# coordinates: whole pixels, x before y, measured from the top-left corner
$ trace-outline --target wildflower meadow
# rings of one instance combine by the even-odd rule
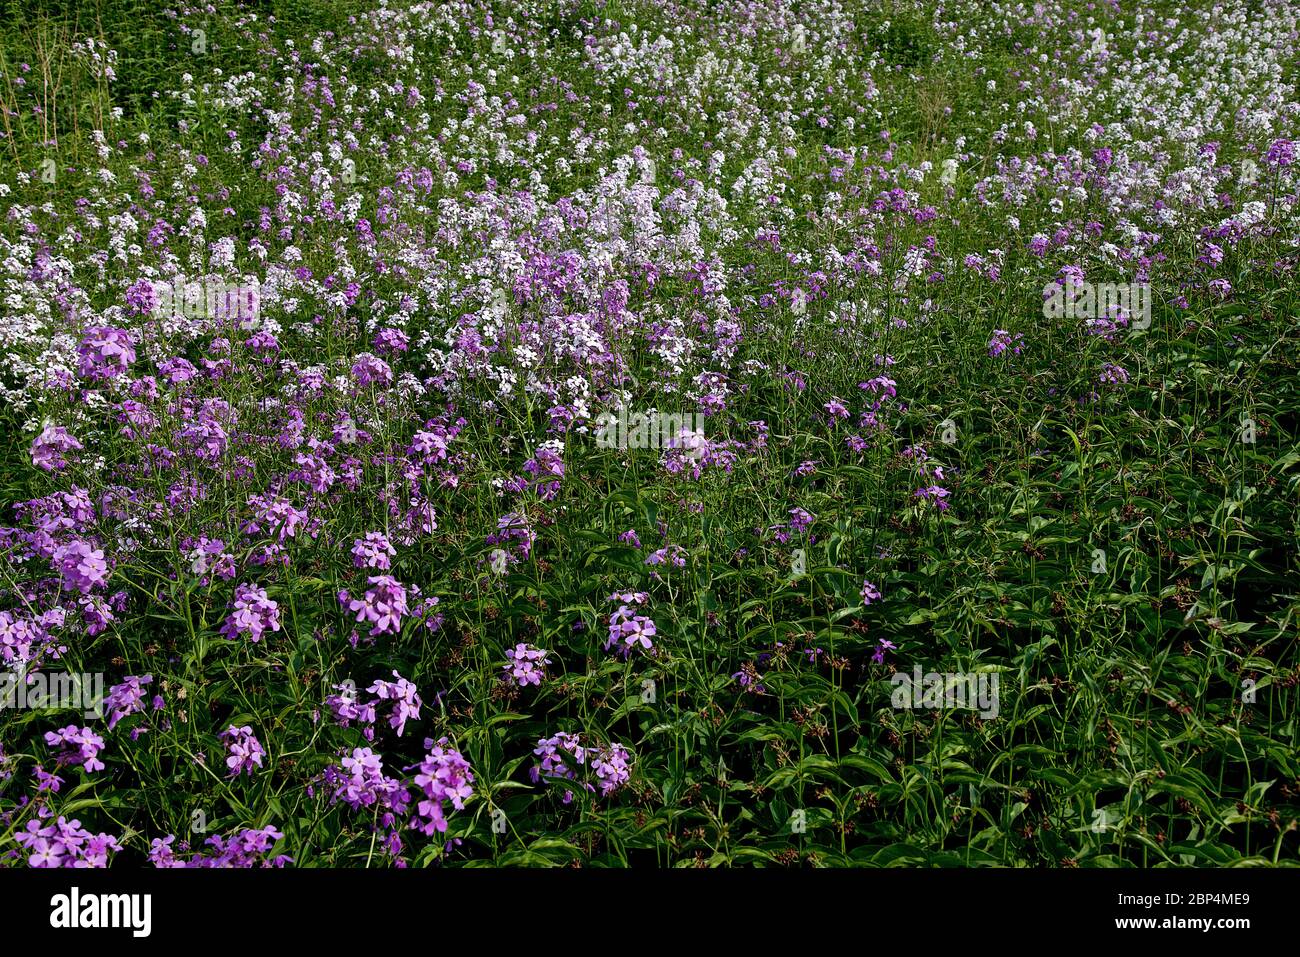
[[[516,0],[242,0],[2,0],[0,25],[0,869],[309,868],[1286,868],[1300,858],[1300,58],[1300,5],[1284,0]]]

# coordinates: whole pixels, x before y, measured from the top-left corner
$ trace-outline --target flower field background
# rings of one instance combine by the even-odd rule
[[[1288,2],[909,2],[734,0],[485,3],[275,2],[199,5],[8,0],[0,34],[0,651],[9,678],[0,723],[0,866],[1034,866],[1295,865],[1300,844],[1299,303],[1300,14]],[[898,695],[898,674],[966,675],[995,694],[981,709]],[[103,708],[21,705],[54,674],[102,675]],[[1077,305],[1075,293],[1105,282],[1150,289],[1149,311]],[[638,442],[637,425],[676,415],[693,425]],[[622,413],[623,440],[597,434]]]

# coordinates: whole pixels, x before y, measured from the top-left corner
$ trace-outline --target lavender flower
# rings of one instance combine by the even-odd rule
[[[362,726],[364,735],[368,741],[374,739],[373,725],[377,719],[374,701],[363,703],[358,700],[355,684],[349,683],[333,685],[333,689],[342,693],[326,697],[325,703],[341,728],[350,727],[354,721]]]
[[[350,756],[342,759],[340,767],[327,767],[324,777],[327,784],[333,788],[331,803],[345,802],[353,811],[378,807],[378,822],[385,827],[394,827],[406,814],[411,798],[410,792],[399,779],[389,777],[384,773],[382,758],[369,748],[355,748]]]
[[[59,765],[80,764],[87,773],[103,770],[105,766],[98,756],[104,747],[104,740],[87,728],[82,728],[75,725],[69,725],[59,730],[45,733],[45,741],[52,748],[63,747],[55,759]]]
[[[647,653],[653,652],[653,639],[657,633],[656,625],[649,617],[637,614],[628,604],[621,604],[610,616],[608,638],[604,646],[606,650],[617,646],[626,658],[638,645]]]
[[[379,352],[389,354],[405,352],[409,346],[409,338],[403,331],[393,328],[383,328],[376,333],[373,340],[374,349]]]
[[[81,376],[93,380],[107,380],[125,373],[137,357],[130,333],[125,330],[108,327],[95,327],[87,331],[78,348],[79,363],[78,371]]]
[[[628,751],[622,744],[614,743],[606,748],[598,749],[592,753],[590,766],[597,779],[597,783],[602,797],[607,796],[629,780],[630,776],[629,764],[631,759]]]
[[[148,857],[156,868],[281,868],[294,861],[288,855],[278,855],[273,858],[266,857],[284,834],[272,826],[256,829],[241,829],[228,838],[218,835],[211,836],[204,842],[211,850],[195,853],[187,859],[178,856],[172,846],[176,839],[172,834],[152,841]]]
[[[519,643],[512,649],[507,649],[505,655],[511,662],[503,667],[510,679],[521,689],[530,685],[539,686],[545,676],[545,666],[550,663],[547,652],[526,643]]]
[[[105,833],[94,834],[82,828],[80,820],[69,820],[61,815],[51,824],[47,822],[52,813],[47,809],[41,808],[36,819],[29,820],[24,827],[13,834],[14,841],[29,853],[28,864],[34,868],[103,868],[107,866],[110,852],[120,852],[122,848],[117,838]]]
[[[108,570],[103,551],[84,541],[77,540],[54,549],[53,562],[60,569],[65,587],[87,595],[94,588],[103,586],[107,582]]]
[[[883,663],[887,651],[891,650],[895,650],[897,646],[893,642],[886,639],[879,639],[872,655],[872,661],[877,664]]]
[[[364,387],[374,384],[385,386],[392,382],[393,375],[390,367],[385,361],[369,353],[363,353],[357,357],[351,369],[351,373],[358,385]]]
[[[377,695],[379,701],[387,700],[393,702],[391,715],[388,721],[400,737],[404,732],[407,719],[418,719],[422,702],[414,684],[403,678],[395,669],[392,673],[398,680],[394,682],[378,680],[367,689],[371,693]]]
[[[227,619],[221,630],[222,634],[231,639],[246,636],[254,643],[260,642],[265,631],[280,631],[279,604],[268,597],[266,591],[258,586],[244,583],[237,586],[231,605],[233,612]]]
[[[1018,355],[1022,352],[1023,336],[1019,334],[1012,334],[1005,330],[995,329],[993,335],[988,344],[988,353],[990,357],[997,357],[1009,349],[1013,355]]]
[[[68,465],[64,453],[83,449],[82,444],[63,427],[47,423],[42,431],[32,442],[30,451],[33,465],[46,471],[60,471]]]
[[[219,736],[226,742],[227,752],[226,763],[232,778],[244,773],[253,774],[254,770],[262,768],[262,760],[265,752],[250,726],[236,727],[232,725]]]
[[[356,614],[356,622],[361,623],[369,622],[373,624],[369,635],[396,634],[401,630],[403,617],[409,613],[406,588],[394,577],[383,575],[368,578],[371,586],[361,599],[351,598],[346,591],[339,594],[340,602],[351,612]]]
[[[419,772],[414,779],[416,786],[423,792],[424,798],[417,804],[415,817],[410,825],[427,836],[447,831],[447,822],[443,806],[449,800],[453,808],[460,810],[464,808],[464,802],[473,794],[472,785],[475,779],[468,763],[459,752],[448,747],[448,739],[444,737],[435,742],[427,738],[424,745],[428,753],[418,766]]]
[[[1129,375],[1125,369],[1121,366],[1109,363],[1104,363],[1099,377],[1099,381],[1104,384],[1123,384],[1129,382]]]
[[[132,314],[139,316],[144,316],[154,311],[159,302],[159,297],[153,283],[146,279],[140,279],[127,289],[125,296],[125,301]]]
[[[1273,142],[1267,150],[1265,158],[1268,164],[1279,167],[1287,167],[1296,161],[1296,147],[1293,141],[1283,138],[1279,138]]]
[[[368,532],[364,539],[355,539],[351,552],[354,566],[358,568],[376,568],[387,571],[391,566],[391,558],[396,556],[396,550],[382,533],[376,532]]]
[[[153,682],[151,674],[143,676],[127,676],[122,683],[111,686],[102,705],[109,713],[109,730],[113,729],[122,719],[144,710],[145,686]]]

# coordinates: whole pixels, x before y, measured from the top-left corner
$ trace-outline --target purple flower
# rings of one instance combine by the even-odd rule
[[[1229,280],[1222,278],[1218,278],[1207,283],[1207,289],[1217,297],[1221,299],[1225,299],[1232,293],[1232,286]]]
[[[270,333],[264,330],[256,333],[248,338],[245,342],[245,346],[253,353],[262,355],[262,363],[268,365],[274,363],[276,355],[280,350],[280,345],[277,339]]]
[[[523,688],[529,685],[539,686],[545,676],[545,666],[549,664],[548,652],[526,643],[519,643],[512,649],[507,649],[505,653],[510,662],[503,668],[517,686]]]
[[[409,337],[403,332],[394,328],[383,328],[377,332],[373,340],[373,345],[377,352],[389,354],[405,352],[409,346]]]
[[[374,383],[381,385],[387,385],[392,382],[393,375],[390,367],[385,361],[369,353],[361,353],[356,359],[351,369],[351,374],[360,386],[364,387]]]
[[[89,593],[93,588],[101,586],[107,582],[108,570],[102,550],[93,548],[89,543],[79,540],[57,547],[53,554],[53,561],[62,574],[64,585],[83,594]]]
[[[232,639],[245,635],[254,643],[260,642],[265,631],[279,631],[281,627],[278,612],[278,603],[269,598],[265,590],[255,585],[243,583],[237,586],[231,606],[233,612],[227,619],[221,630],[222,634]]]
[[[84,770],[89,773],[104,769],[105,765],[97,757],[104,747],[103,739],[88,728],[80,728],[73,724],[54,732],[47,732],[44,737],[47,744],[51,747],[64,747],[55,760],[60,766],[68,764],[81,764]]]
[[[1012,334],[1005,330],[995,329],[993,335],[988,344],[988,353],[990,357],[997,357],[1009,349],[1016,355],[1022,353],[1023,336],[1019,334]]]
[[[828,423],[834,427],[836,419],[847,419],[849,415],[849,411],[839,399],[833,399],[823,405],[830,417]]]
[[[33,441],[30,448],[33,465],[47,471],[59,471],[68,465],[62,454],[72,451],[81,450],[83,445],[63,427],[51,424],[47,424],[39,435]]]
[[[144,710],[145,686],[151,683],[153,679],[151,675],[143,676],[127,676],[122,683],[111,686],[102,706],[109,712],[109,730],[113,729],[121,719]]]
[[[267,858],[275,843],[285,836],[271,825],[260,829],[241,829],[228,838],[217,835],[210,836],[205,843],[212,850],[193,854],[188,860],[177,856],[172,847],[176,837],[170,834],[161,839],[153,839],[148,857],[156,868],[236,868],[269,867],[282,868],[294,860],[285,854]]]
[[[526,517],[516,512],[511,512],[499,518],[496,532],[485,537],[486,545],[505,544],[515,542],[513,549],[519,560],[527,560],[535,541],[535,535],[530,526]],[[516,556],[511,554],[512,560]]]
[[[159,374],[173,385],[185,382],[196,378],[199,373],[195,366],[188,360],[182,357],[175,357],[163,361],[159,365]]]
[[[374,732],[372,726],[377,719],[374,701],[362,704],[358,699],[355,685],[350,682],[333,685],[333,689],[342,693],[326,697],[325,703],[341,727],[349,727],[353,721],[363,726],[363,733],[368,740],[373,740]]]
[[[131,313],[137,316],[143,316],[153,312],[159,302],[158,294],[152,282],[146,279],[141,279],[128,288],[125,294],[125,301]]]
[[[418,767],[419,771],[413,782],[423,791],[424,799],[419,802],[411,826],[426,836],[447,831],[447,823],[443,807],[444,802],[449,801],[456,810],[463,809],[465,800],[472,796],[472,785],[475,779],[468,763],[459,752],[448,747],[448,739],[444,737],[435,742],[431,739],[425,739],[425,747],[428,752]]]
[[[230,777],[236,777],[246,772],[251,776],[255,768],[260,769],[265,752],[250,726],[236,727],[232,725],[219,736],[226,742],[227,752],[226,764],[230,770]]]
[[[586,762],[586,751],[582,744],[579,736],[565,732],[560,732],[551,737],[539,739],[533,753],[542,760],[530,769],[530,779],[535,783],[545,780],[573,780],[576,775],[575,768],[568,764],[569,759],[579,766]],[[568,804],[572,799],[572,791],[566,791],[563,803]]]
[[[944,500],[950,495],[948,490],[936,485],[930,485],[930,486],[919,488],[914,492],[914,497],[922,498],[938,506],[940,510],[946,510],[950,504]]]
[[[648,654],[653,652],[653,639],[657,632],[655,623],[648,617],[636,614],[633,608],[626,604],[620,604],[619,608],[610,615],[608,638],[604,646],[606,650],[617,646],[626,658],[639,644]]]
[[[881,598],[881,593],[875,584],[867,580],[864,580],[860,593],[863,600],[864,604],[869,606],[872,602]]]
[[[294,537],[300,525],[305,522],[308,516],[306,510],[297,509],[287,500],[281,497],[263,496],[254,496],[249,499],[249,504],[254,507],[256,522],[245,522],[244,533],[256,533],[262,531],[261,521],[268,523],[272,529],[277,530],[279,543],[283,543],[286,538]]]
[[[352,598],[345,592],[340,592],[339,599],[349,611],[356,614],[356,621],[374,623],[369,635],[374,636],[388,633],[397,634],[401,629],[403,617],[409,613],[406,587],[391,575],[369,577],[368,581],[373,586],[366,591],[363,598]]]
[[[576,780],[576,768],[584,766],[588,767],[596,779],[601,796],[608,796],[630,778],[631,755],[623,745],[613,742],[607,747],[592,747],[584,746],[579,735],[560,732],[551,737],[539,739],[533,753],[542,760],[530,769],[530,779],[535,783],[558,780],[567,782]],[[562,803],[569,804],[573,798],[573,791],[566,789]],[[589,792],[597,791],[596,785],[584,782],[580,787]]]
[[[810,527],[815,520],[815,516],[803,509],[797,507],[789,510],[791,518],[789,525],[792,532],[801,532]]]
[[[381,532],[368,532],[364,539],[356,539],[351,550],[354,565],[358,568],[378,568],[382,570],[388,570],[391,566],[390,558],[396,556],[396,551],[389,541]]]
[[[418,719],[422,702],[415,685],[403,677],[395,670],[391,673],[398,679],[395,683],[379,679],[367,689],[370,693],[378,695],[378,700],[387,700],[393,702],[389,723],[400,737],[404,732],[407,719]]]
[[[630,776],[629,766],[630,762],[630,754],[624,746],[614,742],[607,748],[599,749],[593,753],[590,767],[595,775],[602,796],[607,796],[627,781]]]
[[[82,828],[79,819],[68,820],[61,814],[53,824],[47,823],[52,812],[41,807],[35,819],[29,820],[24,828],[13,833],[14,842],[29,852],[28,865],[34,868],[102,868],[107,866],[109,853],[122,851],[118,839],[105,833],[94,834]]]
[[[760,676],[754,663],[746,662],[738,672],[733,673],[731,677],[737,681],[743,691],[758,695],[766,694],[766,687],[760,683]]]
[[[880,639],[872,655],[872,662],[879,664],[883,663],[886,651],[896,649],[896,645],[892,642],[886,639]]]
[[[895,380],[887,376],[882,375],[873,378],[865,382],[858,384],[858,388],[872,392],[873,394],[880,393],[890,398],[896,397],[897,393]]]
[[[437,426],[433,431],[420,430],[415,433],[407,450],[408,455],[419,458],[428,463],[446,460],[448,455],[448,437],[445,430]]]
[[[686,563],[685,549],[678,545],[671,545],[653,552],[646,558],[644,565],[659,565],[668,563],[678,567],[684,567]]]
[[[193,574],[203,576],[211,572],[224,579],[228,580],[234,577],[236,573],[234,556],[225,550],[224,540],[200,537],[195,547],[186,554],[190,562],[190,569]]]
[[[103,380],[113,378],[126,372],[135,359],[136,354],[130,333],[125,330],[108,327],[95,327],[87,330],[78,348],[79,364],[78,370],[80,375],[91,380]]]
[[[400,779],[387,776],[383,770],[382,757],[368,748],[355,748],[350,756],[342,759],[340,766],[327,768],[323,775],[325,783],[333,788],[331,803],[345,802],[353,811],[374,807],[373,814],[379,825],[391,830],[383,846],[394,856],[401,851],[401,843],[398,833],[401,821],[407,813],[412,795]]]
[[[1099,377],[1099,381],[1104,384],[1122,384],[1129,382],[1129,375],[1123,367],[1109,363],[1104,363]]]
[[[54,774],[46,773],[41,765],[37,765],[33,771],[37,780],[37,787],[36,789],[38,793],[58,793],[63,783],[63,779]]]
[[[1271,165],[1282,167],[1290,166],[1296,159],[1296,147],[1293,141],[1283,138],[1279,138],[1272,143],[1266,153],[1266,161]]]

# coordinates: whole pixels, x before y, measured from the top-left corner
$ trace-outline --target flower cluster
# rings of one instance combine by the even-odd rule
[[[530,685],[539,686],[546,675],[545,668],[550,662],[547,651],[539,649],[528,643],[519,643],[513,648],[508,648],[505,653],[510,662],[503,667],[508,679],[522,689]]]
[[[29,820],[25,826],[13,834],[14,839],[28,855],[27,862],[32,868],[107,868],[110,853],[120,852],[122,848],[117,838],[105,833],[93,833],[83,828],[79,819],[68,820],[61,814],[51,823],[47,823],[51,813],[47,808],[38,808],[37,819]]]
[[[83,541],[77,540],[56,548],[52,558],[62,575],[65,586],[86,595],[93,589],[105,585],[108,579],[108,569],[103,550]]]
[[[1023,337],[1020,333],[1013,334],[1003,329],[995,329],[993,335],[988,344],[988,353],[990,357],[998,357],[1008,350],[1014,355],[1019,355],[1023,348]]]
[[[396,551],[385,535],[378,532],[368,532],[364,539],[356,539],[351,550],[354,566],[358,568],[376,568],[387,571],[391,566],[391,558],[396,556]]]
[[[606,746],[588,746],[583,744],[580,735],[560,732],[550,737],[539,739],[532,753],[540,759],[530,770],[530,778],[535,783],[546,781],[577,782],[577,769],[587,767],[595,779],[595,783],[582,782],[580,786],[589,793],[598,791],[603,798],[610,795],[630,779],[631,753],[622,745],[616,742]],[[571,803],[574,796],[572,789],[566,787],[562,800],[565,805]]]
[[[339,592],[339,600],[349,612],[355,613],[357,623],[372,623],[369,635],[397,634],[401,630],[403,618],[409,614],[407,588],[391,575],[372,576],[368,580],[370,586],[361,598],[354,598],[346,591]]]
[[[447,831],[444,803],[449,802],[457,810],[463,809],[465,800],[472,796],[474,777],[469,764],[458,751],[449,747],[447,737],[436,740],[426,739],[424,745],[427,752],[420,764],[413,781],[424,797],[417,803],[415,816],[411,823],[412,827],[427,836]]]
[[[158,868],[282,868],[294,861],[289,855],[268,856],[276,843],[285,837],[282,832],[269,825],[258,829],[244,828],[227,837],[213,835],[204,842],[210,850],[192,853],[188,858],[178,856],[176,852],[186,853],[189,848],[182,842],[175,850],[176,837],[170,834],[152,841],[148,857],[152,864]]]
[[[232,778],[245,773],[252,775],[255,769],[261,769],[265,752],[250,726],[236,727],[232,725],[219,736],[226,744],[227,753],[226,762]]]
[[[153,682],[152,674],[142,676],[127,676],[122,683],[111,686],[103,702],[103,708],[109,712],[109,722],[108,727],[110,731],[123,719],[144,710],[145,686]],[[162,705],[161,697],[155,700],[158,706]]]
[[[378,680],[368,688],[369,692],[377,695],[376,701],[388,701],[392,703],[389,722],[399,736],[403,734],[407,720],[418,719],[422,702],[415,685],[394,670],[392,674],[397,680],[393,682]]]
[[[278,603],[269,598],[265,590],[255,585],[243,583],[237,586],[231,605],[232,613],[222,626],[221,633],[232,640],[244,635],[254,643],[259,643],[266,631],[276,632],[281,628]]]
[[[373,726],[377,719],[374,700],[364,703],[359,701],[355,684],[350,682],[333,685],[334,690],[341,693],[328,696],[325,701],[339,727],[348,728],[355,722],[360,725],[367,740],[374,740]]]
[[[64,457],[66,453],[81,450],[83,445],[62,426],[47,424],[42,431],[31,443],[30,452],[33,465],[46,471],[59,471],[69,464]]]
[[[136,353],[131,333],[126,330],[108,327],[95,327],[87,331],[78,348],[79,363],[78,373],[89,380],[106,380],[125,374],[136,359]]]
[[[57,765],[80,764],[87,773],[103,770],[105,766],[98,756],[105,747],[103,738],[86,728],[69,725],[60,730],[45,733],[45,741],[52,748],[62,748],[56,758]]]
[[[653,620],[636,612],[636,607],[648,600],[646,593],[632,593],[616,593],[610,596],[610,600],[620,602],[619,607],[610,615],[608,637],[604,646],[606,650],[616,648],[626,657],[639,648],[649,655],[654,653],[653,639],[658,632]]]
[[[384,774],[382,757],[367,748],[356,748],[336,766],[328,766],[323,774],[324,783],[331,789],[330,803],[344,803],[354,811],[369,810],[376,827],[384,829],[386,833],[383,845],[386,853],[393,857],[401,853],[402,846],[400,832],[412,798],[410,789],[399,779]]]

